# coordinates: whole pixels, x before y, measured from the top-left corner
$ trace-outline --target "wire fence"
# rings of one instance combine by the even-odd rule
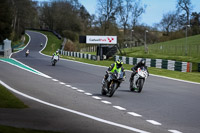
[[[187,46],[183,44],[184,45],[164,45],[160,44],[162,45],[150,45],[148,46],[148,50],[149,54],[155,54],[153,53],[167,55],[184,56],[199,57],[200,57],[200,45],[195,44],[193,45],[187,45]],[[140,47],[141,51],[143,49],[144,51],[144,47]]]

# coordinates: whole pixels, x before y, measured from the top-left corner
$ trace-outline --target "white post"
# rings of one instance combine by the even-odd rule
[[[146,40],[146,34],[148,31],[149,30],[145,30],[145,53],[147,53],[147,49]]]
[[[5,58],[9,58],[10,55],[12,51],[11,46],[11,40],[6,39],[5,41],[4,39],[4,56]]]

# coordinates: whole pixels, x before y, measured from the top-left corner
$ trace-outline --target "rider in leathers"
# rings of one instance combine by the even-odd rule
[[[122,68],[123,62],[124,61],[118,60],[114,63],[112,64],[111,65],[108,69],[108,71],[114,73],[116,69],[117,70],[120,70],[121,68],[121,72],[122,71],[124,75],[123,76],[125,80],[125,74],[123,66]],[[107,79],[109,75],[110,74],[106,73],[102,82],[104,84]]]
[[[54,56],[58,56],[58,60],[59,60],[59,56],[60,58],[59,53],[58,51],[57,51],[53,54],[52,59],[54,59]]]
[[[136,80],[134,80],[134,76],[136,75],[138,67],[139,68],[145,67],[146,71],[147,69],[148,75],[149,77],[149,73],[147,68],[146,63],[144,59],[143,59],[139,62],[137,63],[139,64],[137,64],[133,67],[130,69],[133,71],[130,78],[130,82],[134,81],[133,82],[134,88],[137,88],[136,84]]]

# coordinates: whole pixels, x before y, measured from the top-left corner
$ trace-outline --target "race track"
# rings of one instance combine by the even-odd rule
[[[22,51],[14,54],[11,57],[17,60],[51,77],[52,78],[47,78],[34,74],[11,65],[4,62],[0,62],[0,80],[2,81],[11,87],[25,94],[49,103],[94,117],[94,119],[72,112],[39,103],[23,97],[17,94],[22,100],[36,110],[35,117],[40,116],[40,111],[45,115],[37,120],[36,124],[28,125],[27,126],[32,128],[68,132],[97,132],[101,133],[105,132],[114,133],[118,132],[120,133],[139,132],[143,133],[147,132],[156,133],[199,133],[200,127],[200,84],[188,83],[150,75],[145,83],[142,93],[129,92],[129,79],[131,72],[126,70],[126,81],[122,83],[120,88],[117,90],[112,98],[101,95],[101,82],[107,68],[68,60],[61,59],[55,66],[51,66],[50,58],[38,52],[43,48],[39,47],[41,43],[45,44],[47,40],[45,36],[37,32],[27,31],[27,32],[31,38],[29,45]],[[12,122],[12,116],[10,116],[10,121],[2,116],[0,118],[0,124],[12,125],[13,124],[17,125],[17,122]],[[30,54],[26,59],[25,54],[26,49],[30,49]],[[0,110],[1,113],[7,114],[5,110]],[[30,116],[30,113],[27,113],[26,118]],[[114,122],[112,123],[105,123],[107,122]],[[52,119],[48,118],[52,116]]]

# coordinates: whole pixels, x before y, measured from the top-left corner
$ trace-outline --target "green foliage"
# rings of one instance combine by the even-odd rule
[[[5,86],[0,85],[0,108],[27,108],[27,106],[17,98],[4,87]]]
[[[59,49],[60,49],[62,42],[62,40],[60,40],[52,33],[51,32],[39,31],[40,32],[46,35],[47,35],[48,41],[48,43],[44,50],[42,51],[44,54],[53,55],[53,53]]]
[[[10,5],[9,7],[9,2],[4,0],[1,0],[0,3],[0,41],[1,43],[4,39],[9,38],[12,31],[11,27],[12,19],[12,11]]]
[[[77,37],[76,33],[80,33],[82,30],[82,25],[80,21],[81,19],[79,15],[79,8],[74,5],[68,1],[53,1],[50,3],[44,3],[44,5],[45,6],[41,7],[41,16],[40,14],[41,21],[45,23],[47,25],[44,28],[48,27],[49,29],[54,30],[61,34],[65,34],[69,35],[69,37],[67,36],[65,37],[72,39],[70,40],[75,40],[77,39],[76,35]],[[75,36],[75,37],[73,36],[74,34]]]
[[[69,30],[64,30],[62,33],[62,35],[68,39],[72,40],[73,41],[79,40],[78,39],[78,34]]]

